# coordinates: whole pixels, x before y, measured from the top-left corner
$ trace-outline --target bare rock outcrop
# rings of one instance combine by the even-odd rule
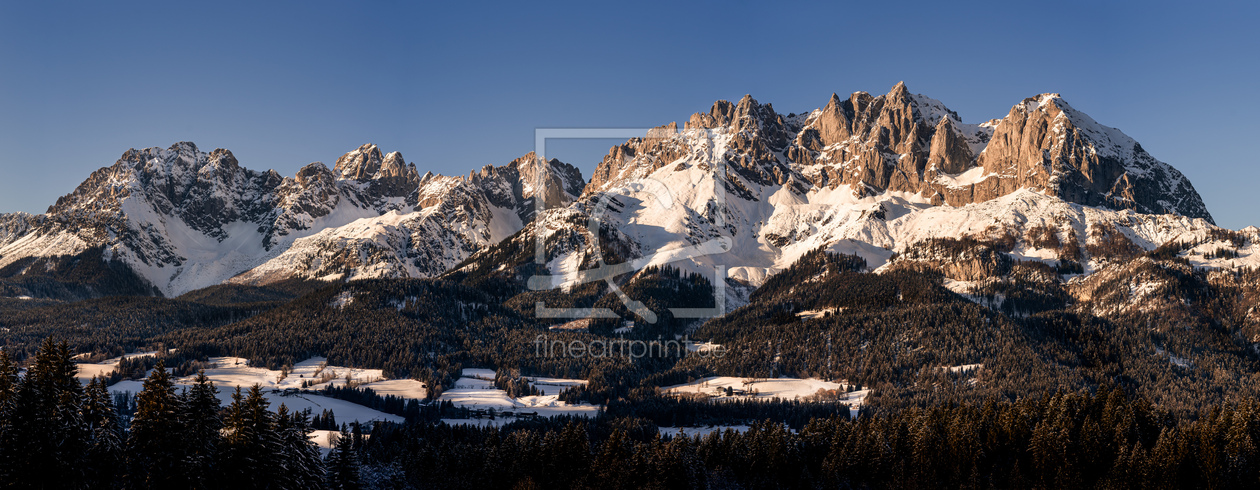
[[[959,174],[964,172],[973,164],[974,158],[963,135],[956,128],[952,118],[942,116],[934,131],[929,149],[928,166],[948,174]]]
[[[844,99],[834,94],[823,107],[808,114],[783,116],[747,95],[737,103],[718,100],[707,113],[693,113],[683,129],[725,131],[730,137],[726,156],[728,167],[752,184],[832,188],[848,185],[858,197],[890,191],[922,195],[933,203],[956,206],[987,201],[1025,188],[1081,204],[1156,214],[1175,214],[1212,220],[1198,193],[1180,172],[1148,155],[1141,146],[1118,130],[1100,125],[1087,115],[1071,108],[1058,94],[1042,94],[1015,105],[1006,117],[981,124],[964,124],[956,113],[937,100],[911,93],[904,83],[897,83],[887,94],[875,96],[859,91]],[[644,177],[694,150],[675,138],[638,138],[612,148],[595,172],[585,193],[599,192],[626,180]]]

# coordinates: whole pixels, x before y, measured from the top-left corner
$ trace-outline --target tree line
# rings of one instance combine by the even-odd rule
[[[24,375],[6,353],[0,351],[0,485],[9,488],[269,488],[281,489],[338,488],[357,485],[358,465],[352,437],[346,436],[324,461],[312,440],[309,413],[289,411],[283,404],[274,413],[257,385],[245,392],[237,388],[229,405],[221,408],[216,388],[201,372],[192,387],[178,392],[161,360],[134,399],[134,415],[121,416],[101,379],[94,379],[84,387],[75,376],[77,370],[66,344],[44,341]]]
[[[1170,416],[1143,398],[1131,398],[1119,389],[1092,394],[1059,392],[1011,401],[990,400],[974,405],[946,405],[850,419],[843,416],[813,418],[796,431],[777,421],[765,420],[739,431],[719,428],[701,437],[661,435],[650,421],[629,416],[516,422],[500,428],[419,424],[377,426],[361,450],[363,481],[377,488],[1042,488],[1254,488],[1260,483],[1260,405],[1253,401],[1216,405],[1192,421]]]

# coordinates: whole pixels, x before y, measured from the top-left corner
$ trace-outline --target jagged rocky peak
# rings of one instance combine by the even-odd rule
[[[333,171],[340,180],[351,181],[367,184],[365,192],[359,196],[361,200],[373,207],[387,206],[388,198],[408,198],[414,206],[417,199],[415,195],[420,183],[420,177],[414,164],[407,163],[400,152],[383,153],[375,144],[367,143],[352,151],[345,154],[337,160]]]
[[[555,207],[566,204],[580,196],[586,185],[585,179],[578,168],[554,158],[545,163],[532,151],[525,155],[512,161],[508,166],[517,170],[523,188],[522,197],[533,197],[539,192],[538,185],[543,185],[546,190],[544,200],[547,208]]]
[[[722,100],[716,101],[709,112],[693,114],[685,125],[684,129],[702,128],[707,129],[726,129],[734,133],[742,133],[755,135],[776,149],[782,148],[788,140],[784,118],[775,112],[771,104],[761,104],[750,95],[746,95],[735,104]]]
[[[418,181],[419,177],[413,164],[408,164],[400,152],[391,152],[384,155],[375,144],[367,143],[339,158],[334,167],[334,172],[343,179],[361,181],[399,178]]]
[[[876,96],[857,91],[844,100],[834,93],[822,109],[813,112],[785,153],[799,171],[815,186],[833,188],[846,184],[859,193],[880,192],[887,190],[916,193],[925,191],[924,181],[933,179],[929,171],[933,140],[943,120],[950,119],[949,126],[961,121],[956,114],[934,99],[911,93],[903,82],[893,86],[887,94]],[[944,138],[936,142],[940,163],[948,159],[949,170],[962,170],[973,163],[966,155],[975,153],[968,147],[973,141],[986,139],[985,129],[968,126],[953,128],[960,130],[957,138]]]
[[[555,158],[545,162],[532,151],[502,166],[485,165],[479,172],[470,172],[467,181],[480,189],[491,203],[502,208],[515,209],[523,223],[531,220],[536,210],[534,199],[541,197],[545,209],[560,207],[571,203],[580,196],[586,184],[580,170]]]
[[[921,128],[922,117],[918,113],[915,102],[904,82],[898,82],[884,98],[881,109],[878,114],[874,127],[884,130],[878,136],[881,142],[898,153],[914,155],[922,151],[920,144],[925,132]]]
[[[233,170],[239,168],[239,163],[235,156],[228,149],[219,148],[214,150],[209,154],[208,159],[210,163],[219,168],[229,169]]]
[[[335,163],[334,170],[341,178],[350,180],[365,181],[372,179],[380,169],[384,159],[380,150],[375,144],[367,143],[354,150],[343,155]]]
[[[190,142],[179,142],[167,148],[129,149],[113,166],[99,169],[71,193],[60,198],[48,213],[61,217],[57,220],[64,223],[73,215],[91,211],[102,212],[117,216],[122,214],[122,204],[128,197],[136,194],[157,213],[182,217],[193,229],[215,236],[222,236],[221,224],[239,219],[257,207],[268,205],[262,198],[270,189],[284,181],[275,171],[257,172],[243,169],[229,150],[218,149],[207,155]]]
[[[414,165],[409,165],[403,158],[400,152],[395,151],[386,154],[381,166],[376,175],[379,178],[387,178],[402,177],[406,176],[410,173],[415,173]]]
[[[645,177],[658,169],[687,157],[694,162],[706,161],[717,158],[725,160],[731,170],[754,182],[765,183],[786,183],[789,172],[778,155],[793,139],[792,124],[784,116],[777,113],[770,104],[761,104],[747,94],[735,104],[722,99],[715,102],[709,112],[693,114],[685,124],[683,133],[691,136],[680,135],[674,122],[650,129],[644,137],[630,139],[626,143],[612,147],[597,167],[583,193],[589,195],[610,189],[625,181]],[[723,152],[709,154],[715,141],[703,136],[706,131],[712,135],[724,135]]]
[[[1137,143],[1117,130],[1103,126],[1072,108],[1056,94],[1044,94],[1018,103],[1005,118],[969,125],[940,101],[911,92],[903,81],[881,96],[858,91],[843,99],[834,93],[821,108],[801,116],[780,116],[770,104],[762,104],[747,95],[738,102],[716,101],[708,112],[692,114],[684,131],[713,130],[730,136],[722,155],[729,168],[752,183],[785,185],[794,181],[822,188],[849,186],[859,197],[889,191],[921,195],[936,204],[961,205],[986,201],[1025,188],[1082,204],[1154,214],[1176,214],[1211,220],[1197,193],[1180,172],[1148,155]],[[701,152],[688,138],[661,132],[660,137],[636,138],[612,148],[594,172],[585,194],[607,190],[625,181],[644,177],[681,158]]]
[[[697,150],[687,143],[679,140],[676,121],[671,123],[650,129],[643,138],[633,138],[622,144],[611,147],[593,172],[590,181],[584,187],[582,194],[584,196],[607,190],[626,180],[644,177],[665,165],[675,161]],[[711,115],[697,113],[691,117],[692,122],[686,123],[687,131],[720,128],[725,132],[725,126],[717,126]],[[730,106],[727,101],[719,101],[714,106],[715,112],[724,113],[720,106]]]
[[[335,181],[335,176],[329,168],[321,162],[313,162],[299,169],[295,177],[296,180],[302,187],[307,188],[316,185],[330,185]]]
[[[816,130],[822,147],[824,147],[847,140],[851,134],[851,123],[843,102],[834,92],[829,101],[821,110],[817,117],[813,122],[812,128]],[[818,151],[823,148],[813,148]]]
[[[418,179],[418,189],[415,196],[416,209],[426,209],[434,205],[476,201],[475,206],[483,208],[487,205],[514,211],[521,222],[528,222],[536,211],[533,199],[538,192],[537,186],[541,181],[545,207],[549,208],[567,205],[580,196],[585,183],[580,171],[575,167],[555,159],[545,163],[532,152],[501,166],[487,165],[464,176],[445,176],[428,172]]]
[[[1013,107],[1007,116],[995,126],[992,138],[978,161],[985,171],[1000,177],[990,186],[995,187],[989,194],[1004,195],[1020,188],[1027,188],[1050,194],[1072,202],[1116,209],[1130,209],[1147,214],[1176,214],[1213,221],[1197,192],[1181,172],[1149,155],[1138,143],[1117,129],[1101,125],[1087,115],[1072,108],[1059,94],[1049,93],[1026,99]]]
[[[78,254],[93,248],[102,248],[108,260],[121,260],[168,296],[217,283],[286,253],[298,241],[321,233],[320,250],[349,253],[351,245],[340,245],[338,232],[379,234],[396,223],[409,230],[394,244],[411,250],[401,253],[423,275],[437,274],[456,261],[517,231],[534,211],[534,190],[524,182],[541,176],[547,183],[546,207],[561,207],[573,201],[585,185],[578,169],[559,161],[541,162],[532,154],[501,167],[490,167],[469,178],[426,175],[423,182],[414,165],[405,162],[400,152],[385,153],[370,143],[343,155],[333,170],[318,161],[301,168],[293,178],[283,178],[273,171],[259,172],[246,169],[229,150],[199,151],[193,143],[181,142],[166,148],[130,149],[112,166],[99,169],[42,216],[0,215],[0,267],[22,258]],[[361,265],[368,276],[380,262],[372,259]],[[287,266],[299,269],[310,266],[298,263]]]
[[[972,164],[975,158],[971,151],[964,135],[957,128],[951,117],[942,117],[935,128],[929,149],[928,166],[948,174],[959,174],[965,172]]]
[[[438,275],[472,254],[495,244],[519,230],[536,212],[534,199],[542,198],[547,208],[562,208],[572,202],[582,190],[582,177],[577,168],[554,159],[545,163],[532,152],[501,166],[487,165],[464,176],[442,176],[428,172],[416,183],[414,209],[394,209],[381,215],[361,219],[297,240],[279,256],[233,278],[233,283],[262,284],[292,278],[430,277]],[[342,181],[348,187],[360,187],[357,183]],[[545,190],[537,190],[540,182]]]

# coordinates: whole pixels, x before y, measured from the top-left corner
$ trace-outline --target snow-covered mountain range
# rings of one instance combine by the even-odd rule
[[[374,145],[365,145],[340,157],[332,170],[317,162],[304,167],[293,177],[282,177],[273,171],[258,172],[241,167],[229,151],[221,149],[206,153],[185,142],[163,149],[128,150],[116,164],[96,171],[72,193],[63,197],[42,216],[18,214],[0,216],[0,269],[46,257],[82,254],[89,249],[103,247],[105,259],[124,262],[168,297],[219,283],[245,272],[240,281],[258,283],[274,277],[334,278],[424,276],[438,274],[475,251],[515,232],[534,211],[532,181],[540,171],[559,190],[543,197],[548,205],[560,206],[575,198],[583,184],[575,168],[554,160],[543,166],[531,153],[503,167],[487,167],[466,177],[422,176],[396,152],[384,154]]]
[[[634,261],[634,267],[669,263],[709,275],[722,265],[729,281],[754,286],[817,247],[860,254],[875,268],[914,243],[937,237],[1014,237],[1012,256],[1045,262],[1080,261],[1087,275],[1096,265],[1089,254],[1067,258],[1028,239],[1051,232],[1056,243],[1072,242],[1084,246],[1117,232],[1148,251],[1173,240],[1205,244],[1220,236],[1198,193],[1179,171],[1147,154],[1139,144],[1116,129],[1099,124],[1052,93],[1021,100],[1005,117],[977,124],[964,123],[940,101],[913,94],[902,83],[879,97],[861,91],[843,99],[834,95],[820,110],[784,115],[748,96],[734,104],[718,100],[709,112],[694,114],[680,132],[674,122],[612,148],[587,182],[575,167],[555,160],[543,162],[531,153],[502,166],[487,166],[466,176],[422,175],[397,152],[386,154],[370,143],[340,157],[332,169],[314,162],[291,177],[245,169],[228,150],[200,151],[191,143],[126,152],[114,165],[100,169],[42,215],[0,214],[0,276],[22,275],[46,258],[77,255],[100,248],[105,261],[121,261],[168,297],[219,283],[265,284],[292,278],[334,280],[382,277],[436,277],[453,268],[494,270],[515,277],[534,259],[534,243],[542,233],[547,271],[556,285],[579,280],[578,271],[597,265],[595,239],[585,230],[597,214],[605,262]],[[1254,241],[1237,244],[1237,257],[1196,259],[1203,265],[1226,267],[1257,263]],[[544,214],[535,219],[535,199],[543,199]],[[1240,235],[1260,238],[1253,228]]]

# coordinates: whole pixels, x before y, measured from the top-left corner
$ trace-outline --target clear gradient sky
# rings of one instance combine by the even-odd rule
[[[0,3],[0,211],[41,212],[99,167],[111,165],[125,150],[193,141],[203,150],[230,148],[245,167],[291,175],[310,161],[328,162],[367,141],[402,154],[424,171],[457,175],[488,164],[503,164],[531,150],[536,127],[648,127],[681,120],[721,99],[735,100],[747,93],[785,113],[807,111],[824,105],[831,93],[884,92],[901,79],[913,91],[941,100],[971,123],[1005,115],[1023,97],[1059,91],[1073,106],[1137,139],[1152,155],[1179,168],[1193,181],[1220,225],[1236,228],[1259,223],[1260,136],[1260,9],[1255,2],[1103,5],[1099,2],[931,2],[791,3],[697,2],[581,2],[543,7],[530,2],[445,2],[441,5],[335,2],[199,2],[181,7],[162,2],[7,2]],[[587,176],[611,142],[550,148],[548,153],[579,165]]]

